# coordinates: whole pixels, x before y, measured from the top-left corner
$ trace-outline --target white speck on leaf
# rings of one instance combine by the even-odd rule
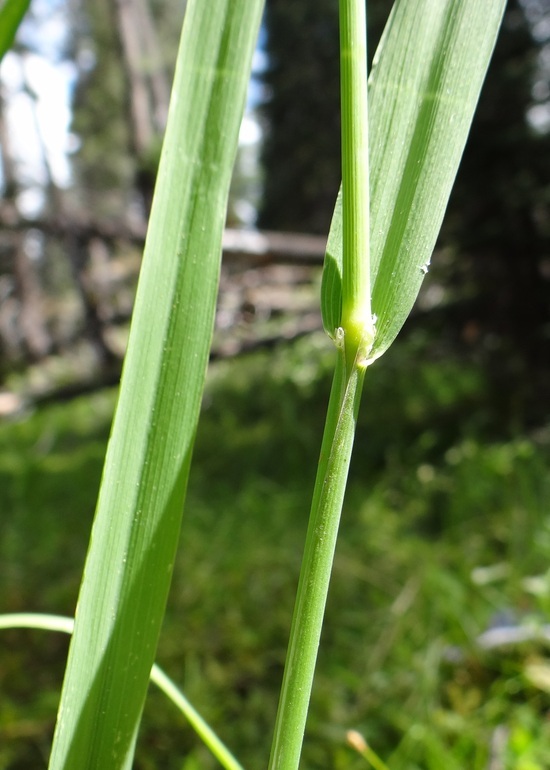
[[[338,327],[335,331],[334,341],[336,345],[339,349],[343,349],[344,345],[344,341],[345,335],[344,329],[342,327]]]

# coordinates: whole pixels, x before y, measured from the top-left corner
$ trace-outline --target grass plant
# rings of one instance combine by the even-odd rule
[[[49,770],[130,768],[172,573],[212,333],[226,202],[251,60],[262,9],[262,0],[188,1],[169,117],[126,359],[78,605]],[[270,770],[296,770],[299,762],[365,371],[390,346],[409,313],[426,273],[504,9],[504,0],[402,0],[395,5],[373,64],[367,102],[365,9],[363,0],[341,0],[343,183],[329,235],[321,301],[326,331],[336,344],[336,362],[270,760]],[[431,756],[442,756],[438,737],[430,736]]]
[[[404,2],[395,4],[375,59],[370,92],[372,123],[368,123],[365,10],[363,0],[340,0],[340,23],[343,182],[329,237],[321,302],[326,330],[337,344],[337,361],[319,462],[270,763],[270,770],[294,770],[298,767],[338,530],[366,368],[388,348],[411,309],[428,266],[504,10],[502,1],[482,6],[475,2]],[[369,205],[369,188],[376,205]]]

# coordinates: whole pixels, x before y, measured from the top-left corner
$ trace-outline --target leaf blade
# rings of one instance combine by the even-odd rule
[[[12,45],[19,26],[30,4],[30,0],[5,0],[0,7],[0,61]]]
[[[213,327],[227,198],[253,52],[263,5],[262,0],[190,0],[187,6],[166,133],[121,386],[76,617],[50,765],[50,770],[116,769],[129,764],[164,611],[176,548]]]

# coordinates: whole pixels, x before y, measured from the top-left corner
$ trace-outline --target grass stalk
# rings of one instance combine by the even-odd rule
[[[370,221],[367,68],[366,13],[365,0],[340,0],[339,8],[340,24],[340,68],[341,90],[343,233],[342,318],[341,325],[345,332],[345,345],[348,356],[348,366],[352,365],[359,347],[364,345],[369,350],[374,336],[371,307],[370,260]]]
[[[354,366],[348,377],[344,349],[338,351],[338,359],[332,387],[314,491],[306,542],[292,624],[281,693],[269,766],[270,770],[295,770],[299,763],[325,608],[339,524],[353,444],[357,417],[365,372],[364,367]]]
[[[370,298],[368,125],[366,44],[366,14],[364,0],[339,0],[341,69],[343,257],[342,304],[342,324],[334,333],[339,348],[314,491],[305,548],[293,618],[270,762],[270,770],[295,770],[299,763],[332,567],[365,371],[364,361],[374,338]]]
[[[335,332],[338,354],[313,496],[311,511],[291,630],[270,761],[270,770],[296,770],[299,764],[338,531],[355,433],[355,429],[365,372],[364,362],[374,337],[370,298],[368,125],[366,46],[366,16],[364,0],[340,0],[341,104],[342,116],[343,238],[342,325]]]

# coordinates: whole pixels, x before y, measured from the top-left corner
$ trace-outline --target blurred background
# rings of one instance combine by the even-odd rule
[[[370,765],[345,742],[348,729],[359,730],[392,770],[546,770],[550,765],[550,413],[550,0],[511,0],[439,241],[419,300],[399,339],[367,376],[304,752],[303,767],[359,770]],[[180,548],[158,659],[248,768],[266,766],[331,376],[333,349],[320,329],[319,288],[324,244],[340,179],[337,0],[267,0],[232,186],[212,359],[196,447]],[[125,345],[166,115],[184,4],[179,0],[34,0],[15,44],[0,68],[0,611],[74,612]],[[46,768],[68,641],[56,634],[13,630],[0,635],[0,770]],[[217,765],[171,705],[153,688],[147,700],[135,768],[212,769]],[[370,51],[374,51],[391,5],[389,0],[369,1]]]

